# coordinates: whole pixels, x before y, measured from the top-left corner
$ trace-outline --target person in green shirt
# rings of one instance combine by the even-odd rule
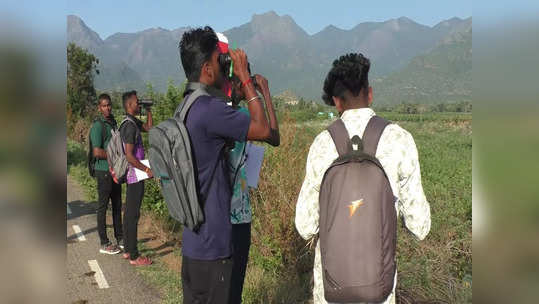
[[[114,182],[110,173],[107,158],[106,147],[111,138],[111,129],[116,130],[117,126],[116,120],[112,114],[111,99],[109,95],[104,93],[98,97],[98,110],[100,114],[93,123],[90,132],[90,139],[93,155],[96,160],[95,165],[95,175],[97,182],[98,199],[97,216],[97,228],[100,240],[100,247],[99,252],[106,254],[118,254],[123,248],[123,237],[121,213],[121,185]],[[106,212],[109,200],[111,201],[112,207],[114,234],[116,240],[116,244],[112,244],[109,240],[106,229]]]
[[[237,141],[229,153],[229,163],[232,187],[231,210],[232,236],[233,250],[233,267],[231,280],[230,295],[228,304],[237,304],[241,303],[242,292],[251,241],[251,225],[252,215],[249,196],[249,188],[247,184],[246,170],[245,165],[247,156],[246,151],[247,141],[241,142]],[[270,130],[270,137],[266,142],[273,146],[279,146],[280,142],[280,138],[278,124],[271,97],[267,79],[257,73],[254,77],[256,90],[261,93],[265,103],[269,118]],[[244,107],[240,107],[239,102],[244,99],[241,88],[242,84],[239,80],[233,78],[232,83],[233,90],[232,105],[237,110],[249,115],[249,111]]]

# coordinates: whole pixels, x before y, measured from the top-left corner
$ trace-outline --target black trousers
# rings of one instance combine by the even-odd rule
[[[182,263],[181,278],[182,276],[183,300],[183,304],[227,304],[230,291],[230,280],[233,264],[232,258],[213,260],[209,261],[193,259],[183,256]]]
[[[233,224],[232,229],[233,255],[233,267],[231,281],[229,304],[240,304],[242,299],[242,293],[248,260],[250,246],[251,244],[251,223],[246,223],[242,224]]]
[[[115,183],[111,177],[110,172],[106,171],[96,170],[95,172],[97,183],[98,196],[97,219],[97,228],[101,244],[104,245],[109,243],[106,226],[106,213],[108,206],[109,200],[111,201],[114,232],[114,235],[117,241],[122,240],[123,235],[122,228],[121,205],[121,185]]]
[[[139,257],[137,245],[138,222],[140,217],[140,210],[144,192],[144,181],[131,184],[127,184],[126,197],[126,205],[123,218],[125,235],[124,240],[125,251],[130,254],[130,259],[134,260]]]

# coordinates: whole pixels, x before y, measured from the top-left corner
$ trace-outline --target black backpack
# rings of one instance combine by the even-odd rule
[[[319,197],[320,211],[320,226],[319,231],[322,271],[325,299],[329,302],[344,303],[355,302],[383,302],[393,290],[396,267],[395,257],[397,226],[397,219],[395,205],[396,199],[393,194],[390,183],[381,164],[375,156],[379,139],[388,122],[380,117],[374,116],[369,122],[361,139],[356,135],[351,140],[343,122],[339,119],[332,124],[328,128],[337,149],[339,156],[326,171],[321,184]]]
[[[88,147],[87,164],[88,170],[91,177],[95,177],[95,164],[97,160],[93,155],[93,150],[92,146],[91,141],[90,131],[88,135],[88,143],[89,149]],[[95,119],[93,123],[97,122],[97,121],[101,124],[102,128],[102,140],[104,143],[105,135],[105,124],[99,119]]]

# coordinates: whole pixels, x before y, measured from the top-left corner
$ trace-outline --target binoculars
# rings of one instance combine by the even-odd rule
[[[218,62],[222,71],[224,75],[227,80],[232,80],[233,76],[233,67],[232,60],[229,53],[220,53],[218,57]],[[257,86],[255,77],[251,75],[251,80],[252,82],[255,87]],[[250,65],[249,61],[247,64],[247,69],[249,73],[250,74],[251,74]]]
[[[151,107],[153,104],[153,100],[149,99],[141,99],[143,100],[138,100],[138,105],[140,106],[147,107]]]

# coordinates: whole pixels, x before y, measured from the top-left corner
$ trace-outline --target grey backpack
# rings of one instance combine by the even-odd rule
[[[170,216],[191,230],[196,231],[205,218],[197,193],[195,168],[193,162],[191,143],[185,121],[188,111],[198,97],[208,95],[203,85],[191,85],[190,88],[195,88],[179,106],[173,117],[162,122],[149,131],[149,157],[150,166],[155,177],[159,179],[161,187],[161,191],[168,208]]]
[[[319,232],[323,281],[325,297],[328,302],[344,303],[357,302],[383,302],[392,291],[396,268],[395,257],[397,226],[397,220],[394,197],[389,181],[381,164],[375,156],[379,139],[384,129],[390,123],[375,115],[369,122],[361,140],[356,134],[351,140],[343,122],[339,119],[328,127],[338,152],[339,156],[326,171],[321,184],[319,197],[320,211],[320,228]]]
[[[124,123],[129,122],[137,125],[130,117],[126,117],[120,124],[117,130],[111,130],[111,138],[106,148],[107,158],[112,177],[116,184],[120,184],[126,182],[127,177],[128,163],[125,153],[123,144],[120,133],[120,129]],[[139,131],[137,126],[136,135],[138,139]]]

